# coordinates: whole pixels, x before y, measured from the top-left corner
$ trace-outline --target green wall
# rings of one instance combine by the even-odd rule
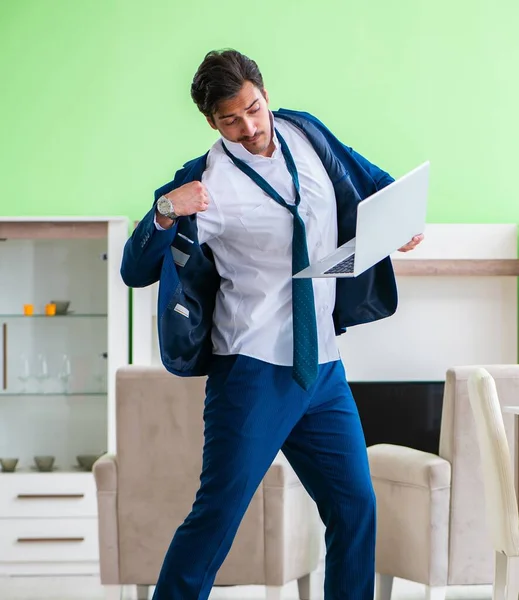
[[[429,222],[519,222],[519,203],[516,190],[519,90],[517,73],[519,63],[518,0],[364,0],[358,3],[341,0],[182,1],[178,0],[0,0],[0,215],[79,215],[124,214],[137,219],[151,206],[153,190],[168,180],[183,162],[204,152],[216,137],[190,100],[189,87],[194,71],[209,48],[235,47],[255,58],[263,72],[273,108],[282,106],[313,111],[346,142],[397,177],[427,157],[433,162]]]

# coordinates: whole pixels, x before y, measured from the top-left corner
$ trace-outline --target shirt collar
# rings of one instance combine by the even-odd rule
[[[279,142],[274,127],[274,118],[271,112],[270,114],[270,118],[273,135],[274,147],[275,145],[274,151],[271,157],[267,157],[250,153],[241,143],[233,142],[223,138],[221,140],[232,154],[246,163],[251,163],[263,160],[264,161],[274,160],[281,156],[281,152]]]

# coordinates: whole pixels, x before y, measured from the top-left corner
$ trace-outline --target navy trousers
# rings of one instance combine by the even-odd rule
[[[241,520],[253,495],[280,448],[315,501],[326,528],[325,600],[374,600],[375,499],[369,471],[365,442],[357,410],[340,361],[320,365],[318,379],[307,393],[293,381],[291,367],[277,366],[239,355],[216,358],[208,379],[204,414],[205,436],[201,482],[191,513],[176,532],[166,555],[155,590],[154,600],[207,600],[216,575],[231,546]]]

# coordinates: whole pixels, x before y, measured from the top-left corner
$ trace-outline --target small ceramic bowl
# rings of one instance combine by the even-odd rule
[[[34,461],[39,471],[44,472],[48,472],[52,471],[55,459],[55,456],[35,456]]]
[[[51,303],[56,305],[56,315],[63,315],[67,313],[70,303],[70,301],[56,300],[51,300]]]
[[[7,472],[11,473],[15,471],[19,459],[17,458],[2,458],[4,459],[0,459],[0,461],[1,467],[3,472]]]
[[[79,455],[76,457],[77,461],[81,468],[82,468],[86,471],[92,471],[93,465],[101,455]]]

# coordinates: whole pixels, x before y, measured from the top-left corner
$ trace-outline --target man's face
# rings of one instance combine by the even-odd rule
[[[212,128],[219,131],[222,136],[229,141],[241,143],[250,153],[268,155],[272,139],[270,115],[268,108],[268,95],[265,90],[264,94],[251,83],[246,81],[236,96],[219,104],[217,112],[207,119]]]

